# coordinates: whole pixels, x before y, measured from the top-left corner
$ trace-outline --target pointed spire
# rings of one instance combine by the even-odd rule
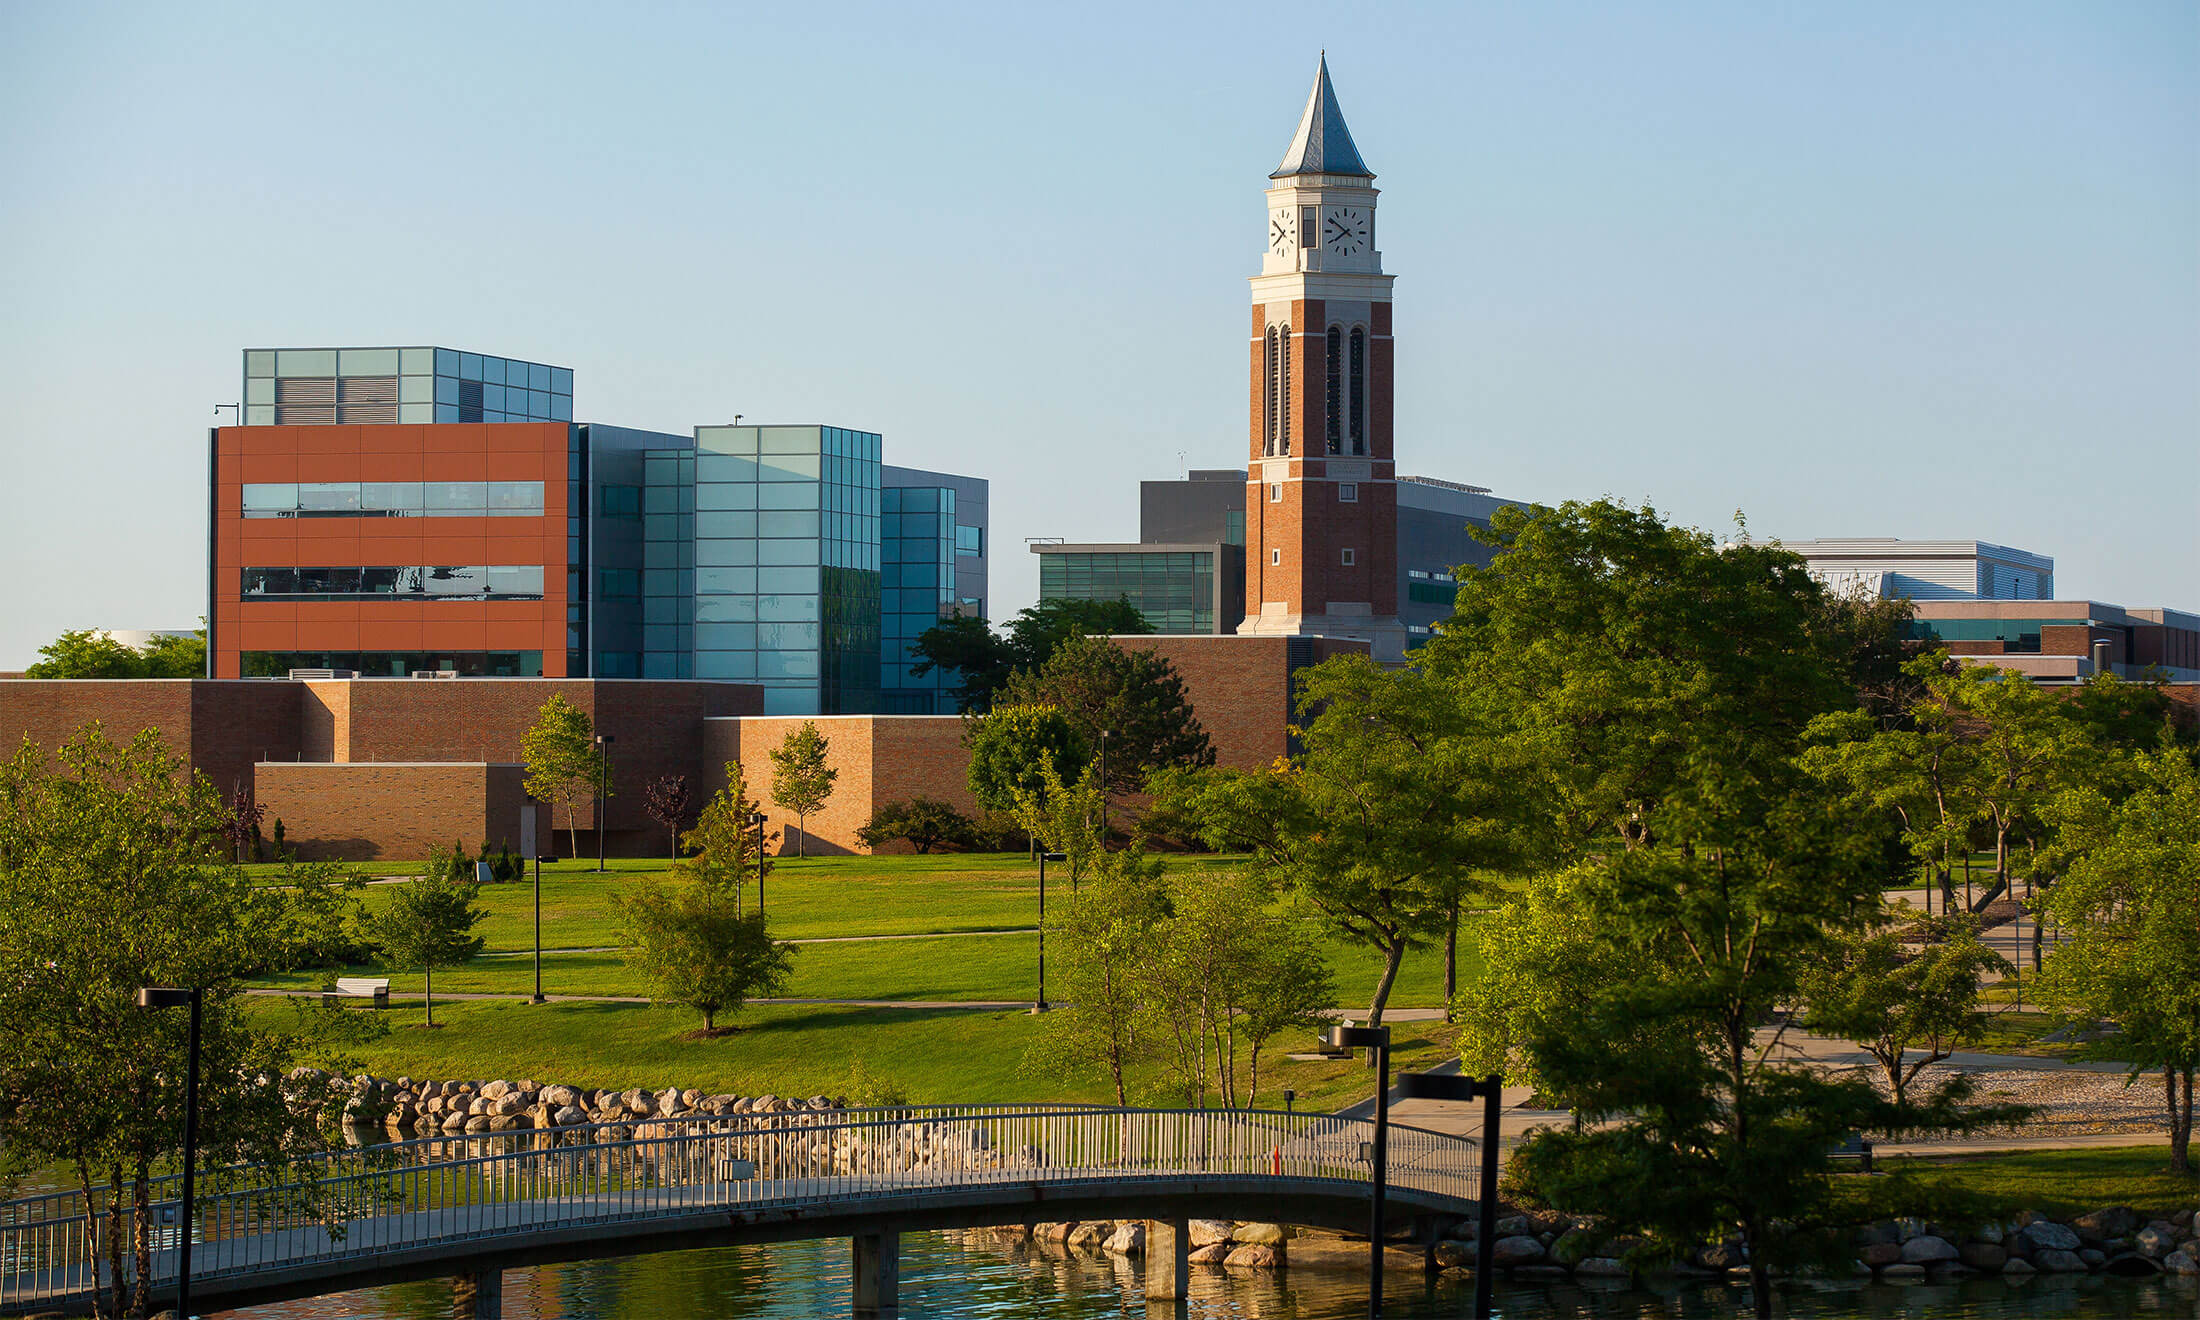
[[[1269,177],[1278,178],[1300,174],[1358,175],[1373,178],[1373,172],[1366,167],[1350,136],[1330,80],[1324,51],[1321,56],[1314,85],[1294,138],[1279,167]]]

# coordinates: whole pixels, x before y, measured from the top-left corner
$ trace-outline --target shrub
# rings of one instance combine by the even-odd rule
[[[976,844],[976,829],[970,818],[949,804],[933,799],[918,797],[902,802],[889,802],[878,807],[869,823],[856,831],[857,840],[872,850],[894,840],[907,840],[920,855],[940,845],[968,848]]]

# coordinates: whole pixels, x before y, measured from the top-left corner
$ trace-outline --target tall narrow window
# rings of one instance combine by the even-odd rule
[[[1264,409],[1262,451],[1265,456],[1274,456],[1277,430],[1277,341],[1274,327],[1270,327],[1266,333],[1263,369]]]
[[[1277,396],[1278,409],[1277,456],[1288,457],[1291,453],[1291,433],[1292,398],[1291,385],[1291,327],[1287,322],[1279,327],[1278,379]]]
[[[1365,419],[1367,409],[1365,393],[1365,330],[1355,327],[1350,336],[1349,385],[1350,390],[1349,419],[1350,452],[1355,455],[1366,454]]]
[[[1342,330],[1333,324],[1327,331],[1325,350],[1325,373],[1326,453],[1337,454],[1342,453],[1343,417],[1345,401],[1343,395],[1343,357]]]

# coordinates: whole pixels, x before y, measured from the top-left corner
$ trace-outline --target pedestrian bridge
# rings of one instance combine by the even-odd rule
[[[496,1316],[504,1268],[612,1255],[845,1235],[855,1242],[857,1310],[894,1308],[900,1231],[1068,1220],[1156,1220],[1148,1251],[1149,1296],[1180,1296],[1186,1235],[1169,1227],[1199,1216],[1365,1230],[1372,1185],[1372,1122],[1324,1114],[1085,1107],[900,1107],[883,1109],[672,1119],[431,1138],[324,1154],[281,1169],[243,1167],[201,1172],[192,1242],[192,1303],[218,1310],[429,1277],[470,1277],[476,1315]],[[111,1228],[131,1230],[132,1209],[62,1193],[0,1203],[0,1313],[91,1309],[95,1284],[113,1284],[96,1245]],[[1475,1214],[1480,1156],[1475,1142],[1391,1123],[1387,1140],[1387,1209],[1401,1219]],[[177,1179],[155,1187],[154,1298],[172,1296],[177,1262]]]

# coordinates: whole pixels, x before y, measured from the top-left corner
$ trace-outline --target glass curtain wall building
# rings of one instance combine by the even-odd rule
[[[697,428],[693,488],[693,677],[753,682],[765,690],[765,713],[810,714],[870,713],[877,703],[880,638],[880,435],[827,426],[714,426]]]
[[[935,669],[917,676],[914,646],[919,637],[942,620],[962,615],[984,619],[989,586],[987,553],[989,486],[985,480],[932,471],[888,466],[882,469],[881,507],[882,625],[879,712],[898,714],[952,714],[958,709],[950,690],[961,681],[957,671]]]
[[[244,351],[243,425],[571,421],[573,376],[572,369],[432,346],[256,349]]]

